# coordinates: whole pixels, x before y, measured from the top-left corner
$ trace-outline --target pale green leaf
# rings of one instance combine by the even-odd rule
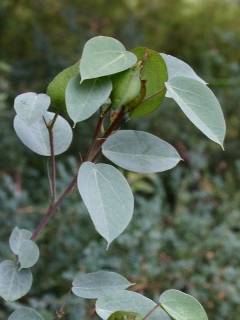
[[[120,311],[116,311],[118,312],[114,312],[108,319],[109,320],[143,320],[143,317],[136,313],[130,312]]]
[[[34,310],[30,308],[25,307],[21,307],[13,312],[8,319],[9,320],[43,320],[43,318],[39,313]]]
[[[36,264],[39,258],[40,252],[39,254],[39,249],[35,242],[34,242],[31,240],[23,240],[18,252],[18,256],[21,269],[22,268],[30,268]]]
[[[9,244],[11,249],[13,253],[17,255],[19,254],[19,250],[21,246],[23,241],[25,240],[29,240],[31,238],[32,234],[31,232],[25,229],[20,229],[17,227],[15,227],[12,232],[9,239]]]

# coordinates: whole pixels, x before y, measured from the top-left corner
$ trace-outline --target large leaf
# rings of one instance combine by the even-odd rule
[[[111,165],[101,164],[96,164],[89,162],[85,162],[80,167],[78,175],[78,188],[82,198],[88,210],[97,231],[106,239],[109,244],[124,231],[132,218],[134,206],[134,199],[130,188],[127,181],[121,173]]]
[[[161,305],[168,313],[173,319],[178,320],[206,320],[208,319],[207,315],[205,311],[199,302],[193,297],[189,295],[177,290],[172,289],[166,291],[161,295],[159,300]]]
[[[73,287],[72,289],[73,293],[79,297],[90,299],[94,299],[98,298],[105,292],[110,292],[117,289],[125,289],[132,285],[127,279],[120,275],[114,272],[104,271],[97,271],[99,272],[87,273],[79,273],[75,278],[73,282]]]
[[[0,296],[4,299],[8,301],[14,301],[19,299],[23,296],[26,295],[31,288],[32,284],[32,275],[29,269],[24,269],[19,271],[16,264],[13,261],[7,260],[0,263]]]
[[[145,173],[161,172],[173,168],[182,159],[175,148],[165,141],[153,135],[143,131],[127,130],[120,130],[109,137],[104,143],[102,149],[103,154],[110,160],[121,167],[128,170],[136,172]]]
[[[21,269],[22,268],[30,268],[36,264],[39,258],[40,252],[39,254],[39,249],[35,242],[34,242],[31,240],[23,240],[18,252],[18,256]]]
[[[116,311],[118,312],[114,312],[108,319],[109,320],[143,320],[143,317],[136,313],[130,312],[120,311]]]
[[[164,61],[157,51],[142,47],[140,47],[133,50],[137,57],[139,61],[142,61],[141,80],[145,82],[145,88],[146,92],[143,100],[138,106],[133,109],[131,113],[132,117],[136,117],[143,116],[156,110],[161,104],[164,98],[166,92],[165,83],[168,80],[167,69]]]
[[[207,86],[200,82],[196,80],[184,77],[177,77],[170,80],[165,84],[171,97],[172,97],[192,123],[199,129],[209,138],[219,144],[223,147],[223,143],[225,135],[226,129],[224,117],[222,112],[221,107],[217,99],[211,90]]]
[[[126,51],[125,47],[117,40],[113,38],[104,36],[98,36],[91,39],[86,43],[84,47],[83,52],[80,63],[80,67],[81,81],[88,79],[96,78],[117,73],[128,69],[134,65],[137,61],[136,57],[133,53]]]
[[[34,123],[40,119],[45,113],[50,105],[51,100],[49,96],[45,94],[38,94],[31,92],[27,92],[29,93],[24,93],[19,95],[15,98],[14,105],[15,110],[19,117],[23,120],[28,124],[30,125]]]
[[[32,125],[28,125],[17,115],[14,119],[14,128],[18,136],[24,145],[36,153],[45,156],[50,156],[51,154],[49,134],[48,130],[43,119],[41,119],[37,122]],[[54,154],[57,155],[62,153],[66,151],[71,144],[73,135],[72,130],[68,122],[62,117],[58,116],[54,124],[53,129],[53,136]],[[48,123],[52,121],[55,115],[55,113],[47,112],[44,117],[46,122]]]
[[[18,255],[19,254],[19,250],[24,240],[28,240],[31,238],[32,234],[31,232],[25,229],[21,229],[17,227],[15,227],[12,232],[9,239],[9,243],[10,247],[14,254]]]
[[[21,307],[13,312],[8,319],[9,320],[43,320],[43,318],[39,313],[34,310],[30,308],[25,307]]]
[[[143,317],[147,315],[149,311],[151,311],[157,304],[151,300],[138,293],[133,292],[124,290],[117,290],[119,291],[114,291],[110,293],[106,293],[101,296],[97,301],[96,306],[96,311],[99,316],[103,319],[107,319],[115,312],[121,310],[132,312],[136,312]],[[148,320],[170,320],[169,316],[166,313],[162,308],[158,307],[148,318]]]
[[[112,84],[110,78],[102,78],[90,80],[87,80],[80,84],[80,77],[78,76],[70,80],[67,87],[66,92],[66,101],[67,111],[71,119],[76,123],[87,119],[91,116],[105,103],[111,92],[112,88]]]

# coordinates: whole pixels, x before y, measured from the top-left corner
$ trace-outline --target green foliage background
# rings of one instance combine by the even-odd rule
[[[34,287],[28,296],[20,301],[24,304],[28,304],[43,312],[47,319],[53,319],[54,311],[66,302],[67,319],[95,319],[92,305],[86,307],[84,302],[67,295],[72,277],[77,270],[94,271],[101,268],[113,269],[138,283],[135,289],[151,297],[156,297],[165,289],[174,288],[186,291],[196,296],[207,309],[210,320],[239,319],[240,263],[239,251],[240,247],[240,129],[239,111],[240,103],[240,30],[239,26],[240,4],[238,0],[151,0],[93,0],[56,1],[52,0],[2,0],[0,4],[0,114],[1,118],[0,169],[0,260],[10,255],[7,242],[10,231],[16,224],[30,229],[38,222],[48,202],[47,164],[45,159],[40,158],[24,148],[15,136],[12,126],[14,96],[23,91],[45,91],[47,84],[58,71],[78,60],[84,43],[88,38],[100,34],[117,37],[129,48],[140,45],[178,56],[192,65],[217,94],[222,104],[228,127],[224,153],[195,129],[173,103],[166,102],[158,112],[145,119],[129,124],[137,128],[148,130],[174,144],[186,160],[176,168],[163,174],[150,176],[127,174],[136,195],[136,208],[134,218],[127,230],[111,247],[109,251],[105,250],[106,244],[95,232],[77,193],[66,200],[61,210],[40,239],[41,261],[34,270],[35,276]],[[59,190],[65,186],[77,164],[76,156],[80,144],[86,145],[91,134],[94,118],[79,127],[79,141],[75,141],[67,156],[60,156],[58,163]],[[5,319],[12,308],[0,302],[0,319]]]

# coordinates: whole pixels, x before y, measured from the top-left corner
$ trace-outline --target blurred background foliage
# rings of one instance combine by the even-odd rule
[[[174,55],[190,63],[207,82],[218,96],[223,108],[228,127],[224,153],[195,129],[173,103],[166,101],[158,111],[147,118],[128,123],[127,126],[148,130],[173,144],[177,147],[185,161],[172,171],[157,175],[144,176],[131,173],[126,174],[136,194],[136,208],[133,221],[123,235],[106,251],[106,243],[97,235],[77,193],[73,193],[66,201],[56,217],[39,240],[41,248],[41,261],[34,270],[35,279],[32,292],[20,302],[32,306],[43,312],[47,319],[53,319],[54,312],[65,304],[66,320],[95,319],[93,305],[86,307],[85,302],[68,294],[72,277],[79,270],[90,272],[102,268],[112,269],[128,277],[137,284],[135,289],[155,299],[163,289],[176,288],[194,294],[205,306],[211,320],[239,320],[240,308],[239,300],[240,282],[240,189],[240,120],[239,116],[240,98],[240,2],[236,0],[121,0],[117,1],[103,0],[60,0],[0,0],[0,115],[1,119],[0,170],[0,259],[10,256],[7,241],[10,231],[17,224],[31,229],[39,220],[48,202],[47,160],[40,158],[24,148],[15,136],[12,127],[14,96],[21,92],[30,91],[44,92],[48,83],[55,74],[78,59],[85,41],[91,37],[101,34],[116,37],[128,47],[143,46]],[[76,171],[79,146],[87,144],[92,131],[94,118],[78,126],[79,137],[67,154],[58,158],[58,190],[62,189],[71,178],[71,174]],[[5,320],[13,305],[4,305],[0,300],[0,318]]]

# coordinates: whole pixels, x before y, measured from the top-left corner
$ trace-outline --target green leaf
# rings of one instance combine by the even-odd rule
[[[125,47],[117,40],[113,38],[104,36],[98,36],[91,39],[86,43],[84,47],[83,52],[80,63],[80,69],[81,81],[88,79],[92,79],[117,73],[125,70],[130,68],[137,62],[137,58],[133,53],[126,51]]]
[[[34,242],[31,240],[23,240],[18,252],[19,263],[20,263],[21,268],[30,268],[36,264],[39,258],[40,252],[39,254],[39,249],[35,242]]]
[[[211,90],[207,86],[200,82],[196,80],[184,77],[177,77],[168,81],[166,84],[169,94],[175,101],[179,106],[192,123],[210,139],[221,145],[223,148],[223,144],[226,131],[226,127],[223,113],[222,112],[221,107],[217,99]]]
[[[143,317],[136,313],[130,312],[120,311],[116,311],[118,312],[114,312],[108,319],[109,320],[143,320]]]
[[[167,69],[164,61],[157,51],[142,47],[140,47],[133,50],[137,57],[138,57],[138,61],[142,61],[141,80],[145,82],[145,88],[146,92],[143,101],[136,107],[131,111],[132,118],[143,116],[152,112],[156,110],[161,104],[165,96],[166,91],[165,84],[168,78],[167,73]]]
[[[9,320],[43,320],[43,318],[39,313],[34,310],[30,308],[25,307],[21,307],[13,312],[8,319]]]
[[[73,282],[73,286],[72,291],[76,296],[89,299],[95,299],[100,297],[103,293],[108,291],[111,292],[117,289],[125,289],[132,285],[127,279],[120,275],[114,272],[104,271],[97,271],[99,272],[87,273],[79,273],[75,278]]]
[[[135,312],[144,317],[158,304],[138,293],[125,290],[117,290],[110,293],[105,293],[97,300],[96,305],[96,311],[99,316],[104,320],[109,318],[113,313],[117,311],[122,310],[130,312]],[[170,318],[162,308],[158,307],[148,318],[148,320],[170,320]]]
[[[23,296],[26,295],[31,288],[32,284],[32,275],[30,269],[18,270],[17,266],[13,261],[7,260],[0,263],[0,296],[7,301],[14,301],[19,299]]]
[[[65,69],[56,75],[53,79],[49,84],[47,88],[47,93],[51,98],[52,102],[52,106],[51,110],[55,112],[59,112],[63,111],[64,112],[66,111],[65,100],[65,91],[68,83],[70,79],[78,75],[79,73],[79,62],[78,62],[73,65]]]
[[[51,100],[49,96],[45,94],[38,94],[31,92],[27,92],[29,93],[25,93],[18,95],[15,99],[14,104],[14,108],[16,112],[23,121],[30,125],[34,123],[40,119],[45,113],[50,105]]]
[[[161,172],[172,168],[177,165],[181,158],[175,148],[165,141],[147,132],[131,130],[120,130],[109,137],[103,144],[102,149],[103,154],[110,160],[121,167],[128,170],[136,172],[145,173]]]
[[[140,71],[140,69],[141,68],[137,67],[132,69],[127,70],[115,75],[112,77],[113,85],[113,90],[111,95],[112,105],[113,108],[118,108],[130,102],[138,96],[140,92],[141,88]]]
[[[206,320],[208,319],[207,315],[205,311],[199,302],[193,297],[189,295],[177,290],[172,289],[166,291],[161,295],[159,300],[161,305],[168,313],[174,320]]]
[[[49,134],[48,130],[43,119],[41,119],[37,122],[32,125],[28,125],[17,115],[14,119],[14,128],[18,137],[22,142],[22,143],[34,152],[40,155],[46,156],[50,156],[51,154]],[[53,129],[54,154],[57,155],[62,153],[66,151],[69,147],[72,141],[73,133],[72,135],[72,130],[68,122],[62,117],[58,116],[54,124]],[[54,119],[55,113],[47,112],[44,117],[46,122],[49,123]]]
[[[80,167],[78,175],[78,188],[82,198],[88,210],[95,227],[99,234],[105,238],[109,244],[122,233],[129,223],[133,215],[134,203],[132,192],[125,177],[116,169],[113,166],[105,164],[96,164],[89,162],[85,162]]]
[[[87,119],[91,116],[105,103],[109,96],[111,92],[112,88],[112,84],[110,78],[102,78],[84,81],[84,83],[80,84],[80,77],[78,76],[70,80],[67,87],[66,92],[66,101],[67,111],[71,119],[76,123]]]
[[[19,250],[21,246],[23,241],[25,240],[29,240],[31,238],[32,234],[31,232],[25,229],[20,229],[17,227],[15,227],[12,232],[10,236],[9,243],[11,249],[13,253],[17,255],[19,254]]]

